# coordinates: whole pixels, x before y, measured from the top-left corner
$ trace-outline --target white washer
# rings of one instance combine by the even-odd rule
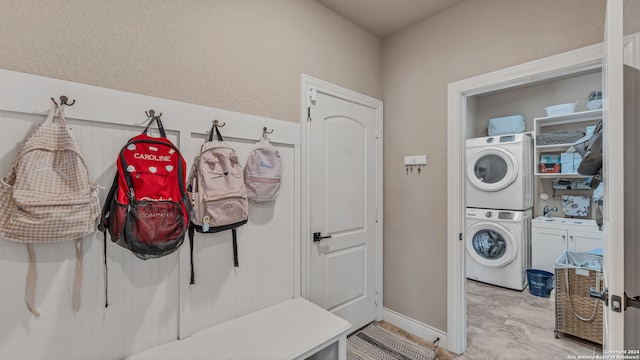
[[[524,134],[515,134],[466,139],[466,156],[467,162],[466,175],[467,179],[466,192],[467,207],[519,210],[530,209],[533,205],[533,170],[532,139]]]
[[[525,289],[527,285],[526,270],[531,266],[531,245],[530,236],[532,210],[520,211],[466,208],[466,274],[467,278],[503,287],[519,290]]]

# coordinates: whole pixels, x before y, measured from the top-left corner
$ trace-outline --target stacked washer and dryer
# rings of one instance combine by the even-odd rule
[[[526,271],[531,265],[531,245],[530,234],[533,200],[533,157],[532,140],[527,134],[514,134],[466,139],[467,176],[466,195],[467,204],[466,215],[466,274],[467,278],[503,287],[522,291],[527,287]]]

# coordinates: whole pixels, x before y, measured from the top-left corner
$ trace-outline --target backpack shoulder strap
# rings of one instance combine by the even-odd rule
[[[156,122],[160,133],[160,135],[162,138],[166,138],[166,134],[162,123],[160,119],[160,116],[152,116],[151,119],[145,129],[144,128],[143,134],[147,134],[147,132],[149,128],[154,121]]]
[[[191,269],[190,280],[190,284],[195,284],[194,262],[193,260],[194,258],[193,253],[194,255],[194,251],[193,246],[194,248],[195,226],[192,224],[190,224],[188,230],[188,235],[190,243],[190,265]]]
[[[233,228],[232,231],[232,235],[233,241],[232,243],[233,247],[234,263],[234,267],[239,267],[238,258],[237,239],[237,233],[236,228]]]
[[[102,211],[101,220],[100,225],[99,223],[98,230],[106,233],[108,227],[108,223],[107,219],[109,215],[110,211],[110,205],[114,198],[118,188],[118,173],[117,170],[111,187],[106,197]]]
[[[103,260],[105,287],[105,308],[109,307],[108,306],[108,276],[107,253],[107,233],[109,224],[109,220],[111,204],[113,201],[118,188],[118,172],[116,171],[113,183],[106,198],[103,208],[102,212],[101,221],[98,227],[99,231],[103,232]]]
[[[218,141],[224,141],[218,129],[218,127],[221,125],[218,125],[215,120],[209,135],[208,141],[213,141],[214,131]]]

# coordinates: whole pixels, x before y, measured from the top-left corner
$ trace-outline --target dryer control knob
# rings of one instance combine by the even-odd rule
[[[487,218],[491,218],[493,215],[494,214],[490,211],[487,211],[485,214],[485,215]]]

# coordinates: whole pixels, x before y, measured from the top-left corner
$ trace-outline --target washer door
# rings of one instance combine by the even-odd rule
[[[513,234],[502,225],[490,222],[479,222],[470,227],[467,232],[467,251],[472,258],[482,265],[493,268],[503,267],[509,264],[515,260],[518,249],[516,240]]]
[[[518,163],[516,158],[511,152],[499,147],[489,147],[480,150],[471,155],[467,160],[467,179],[476,188],[483,191],[498,191],[503,189],[510,185],[515,180],[518,175]]]

